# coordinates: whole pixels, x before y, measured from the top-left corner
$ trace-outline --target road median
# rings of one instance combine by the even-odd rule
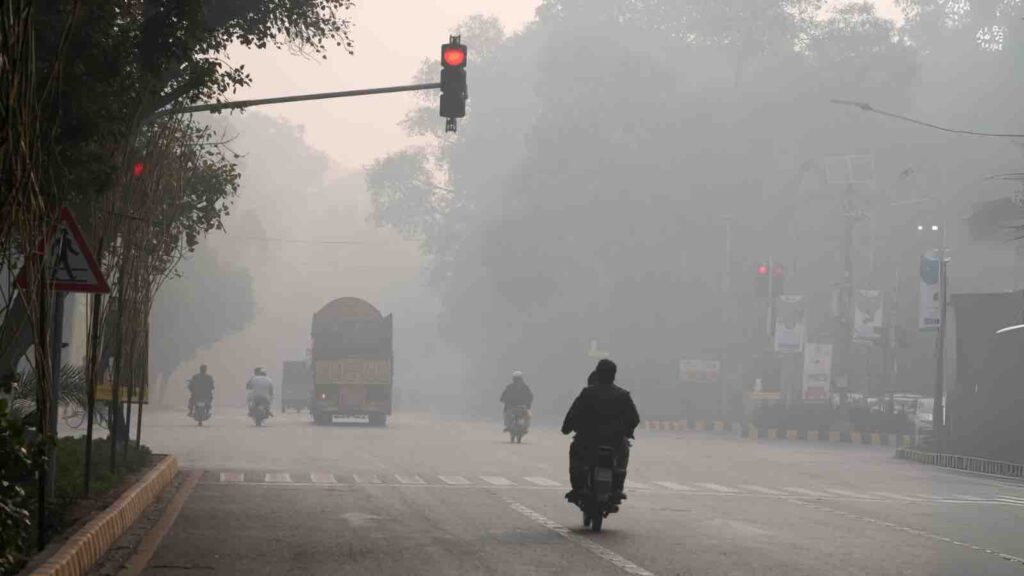
[[[913,445],[913,435],[872,432],[843,432],[824,430],[794,430],[774,428],[760,428],[748,423],[707,420],[677,419],[679,420],[648,420],[643,422],[642,428],[651,431],[674,432],[695,431],[700,432],[723,433],[742,438],[754,440],[762,439],[786,441],[846,443],[864,445],[905,447]]]
[[[76,576],[85,574],[109,549],[164,489],[173,481],[178,471],[178,461],[171,455],[166,455],[137,482],[120,496],[113,504],[98,514],[64,542],[51,556],[29,572],[30,576]]]

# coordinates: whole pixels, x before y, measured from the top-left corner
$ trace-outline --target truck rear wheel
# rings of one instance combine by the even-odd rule
[[[387,415],[383,414],[370,414],[368,420],[370,425],[373,426],[382,427],[386,425]]]

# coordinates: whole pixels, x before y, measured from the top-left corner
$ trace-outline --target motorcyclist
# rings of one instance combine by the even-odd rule
[[[519,407],[524,407],[528,410],[532,407],[533,395],[531,390],[524,380],[522,372],[516,370],[512,375],[512,381],[505,388],[500,398],[500,402],[504,403],[504,431],[508,432],[510,427],[515,413],[515,409]]]
[[[190,393],[188,404],[188,415],[192,417],[196,401],[205,400],[212,404],[214,385],[214,379],[207,373],[207,365],[204,364],[199,367],[199,372],[191,377],[188,384],[188,389]]]
[[[264,402],[267,407],[267,412],[268,416],[272,416],[270,409],[274,394],[273,383],[261,366],[254,369],[254,375],[247,381],[246,386],[250,414],[258,402]]]
[[[585,482],[587,452],[598,446],[613,446],[617,451],[618,468],[622,471],[615,476],[614,490],[624,499],[623,489],[629,454],[629,443],[640,420],[636,407],[628,391],[614,384],[618,366],[609,359],[601,359],[588,379],[588,384],[574,401],[566,416],[561,429],[563,434],[576,433],[570,448],[570,478],[572,490],[566,494],[566,499],[577,504]]]

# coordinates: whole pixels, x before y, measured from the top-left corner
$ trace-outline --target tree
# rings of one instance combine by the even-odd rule
[[[162,403],[168,378],[178,367],[192,359],[198,351],[215,343],[227,336],[242,330],[255,316],[255,307],[251,274],[244,269],[223,261],[209,248],[200,248],[181,265],[178,277],[171,279],[156,297],[150,319],[152,331],[151,370],[158,382],[157,402]]]

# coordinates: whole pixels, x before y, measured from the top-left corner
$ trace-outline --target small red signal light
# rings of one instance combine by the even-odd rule
[[[763,264],[757,268],[757,274],[761,276],[764,276],[768,274],[768,266]]]
[[[460,47],[449,47],[444,50],[443,55],[443,61],[448,66],[455,67],[460,66],[465,62],[466,52]]]
[[[144,173],[145,167],[142,162],[137,162],[133,166],[132,171],[133,177],[139,177]]]

